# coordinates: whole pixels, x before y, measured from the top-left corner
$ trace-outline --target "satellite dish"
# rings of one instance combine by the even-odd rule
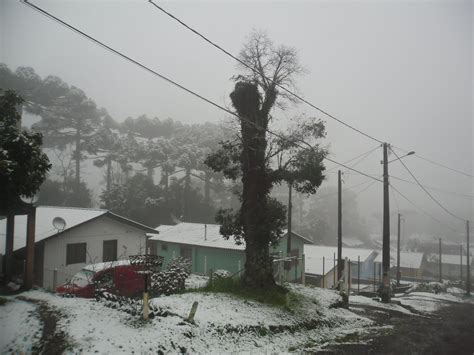
[[[20,198],[24,203],[31,204],[35,204],[38,200],[38,196],[36,193],[35,195],[28,197],[24,195],[21,195]]]
[[[66,226],[66,221],[61,217],[55,217],[52,222],[53,226],[59,231],[57,232],[64,230]]]

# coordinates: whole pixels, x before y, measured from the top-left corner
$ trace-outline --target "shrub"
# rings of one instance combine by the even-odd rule
[[[156,273],[151,276],[151,290],[154,294],[161,295],[168,295],[184,291],[185,289],[185,281],[190,274],[191,267],[190,260],[179,257],[172,260],[170,262],[165,270]]]
[[[217,270],[213,272],[212,277],[214,280],[226,278],[230,278],[232,275],[229,271],[222,269],[217,269]]]

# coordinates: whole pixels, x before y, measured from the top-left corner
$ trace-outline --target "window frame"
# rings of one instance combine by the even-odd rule
[[[86,263],[87,253],[87,243],[85,242],[82,242],[78,243],[67,243],[66,246],[66,266],[71,265],[83,263]],[[74,248],[82,248],[80,249],[72,249]],[[82,255],[83,252],[83,257]]]

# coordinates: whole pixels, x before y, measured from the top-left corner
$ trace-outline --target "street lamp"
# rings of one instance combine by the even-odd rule
[[[406,154],[400,157],[387,162],[388,163],[386,164],[391,163],[395,161],[403,159],[402,158],[412,155],[416,154],[415,153],[415,151],[411,151]],[[383,164],[383,161],[381,161],[381,164]]]

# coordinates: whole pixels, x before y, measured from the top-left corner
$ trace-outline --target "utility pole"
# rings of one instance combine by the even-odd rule
[[[291,244],[292,222],[292,184],[291,181],[288,185],[289,187],[288,208],[288,217],[287,236],[287,258],[291,257]],[[289,279],[289,274],[291,267],[291,260],[288,260],[284,262],[284,267],[286,271],[286,275],[288,281]]]
[[[401,277],[400,270],[400,239],[401,229],[400,231],[401,223],[401,215],[402,214],[398,213],[398,224],[397,243],[397,275],[396,279],[397,283],[397,286],[400,286],[400,275]]]
[[[342,173],[341,170],[338,170],[338,251],[337,249],[338,255],[337,278],[339,281],[342,276],[343,269],[342,254],[342,181],[341,177]]]
[[[470,296],[471,290],[471,284],[470,265],[470,258],[469,231],[469,221],[466,221],[467,242],[467,263],[466,261],[467,269],[467,273],[466,292],[469,297]]]
[[[382,289],[381,296],[382,302],[387,303],[390,301],[390,274],[389,276],[390,268],[390,221],[389,198],[389,190],[388,167],[388,143],[383,143],[383,239],[382,262],[383,277],[382,280]]]
[[[442,283],[442,241],[440,237],[439,240],[439,282]]]
[[[460,278],[461,284],[462,286],[463,274],[463,268],[462,253],[463,249],[462,251],[462,245],[460,245]]]

